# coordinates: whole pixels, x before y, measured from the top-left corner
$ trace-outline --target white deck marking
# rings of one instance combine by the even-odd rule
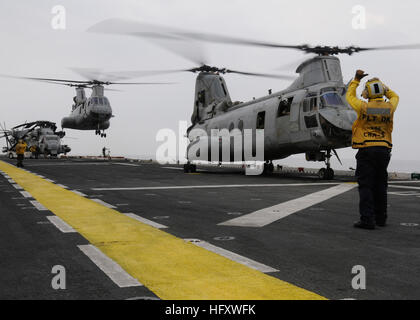
[[[138,164],[124,163],[114,163],[112,164],[127,166],[132,166],[137,167],[142,166]]]
[[[59,217],[57,216],[47,216],[46,218],[63,233],[75,233],[76,231]]]
[[[91,190],[96,191],[124,191],[147,190],[160,190],[183,189],[193,189],[216,188],[234,188],[257,187],[283,187],[306,186],[317,186],[336,185],[340,183],[297,183],[295,184],[248,184],[226,185],[203,185],[181,186],[173,186],[151,187],[131,187],[123,188],[125,187],[117,188],[91,188]]]
[[[13,187],[18,190],[23,190],[23,189],[20,185],[16,184],[12,184]]]
[[[99,199],[89,199],[91,200],[108,208],[115,209],[116,209],[116,207],[103,201]]]
[[[220,255],[226,258],[239,263],[264,273],[275,272],[280,271],[271,267],[260,263],[235,253],[222,248],[218,247],[207,242],[196,239],[184,239],[184,240],[192,243],[202,248]]]
[[[219,225],[228,226],[253,227],[263,227],[283,218],[317,204],[325,201],[336,196],[346,192],[356,187],[358,184],[342,184],[292,200],[270,207],[259,210],[249,214],[220,223]]]
[[[165,169],[176,170],[185,170],[183,168],[177,167],[161,167]]]
[[[37,210],[42,211],[48,211],[48,209],[42,205],[42,204],[37,201],[33,200],[30,201],[30,202]]]
[[[13,184],[16,182],[12,179],[8,179],[8,182],[12,184]]]
[[[45,179],[47,178],[43,179],[49,182],[54,183],[55,183],[55,181],[50,179]]]
[[[408,186],[391,185],[389,185],[389,186],[389,187],[394,188],[407,189],[411,189],[411,190],[415,189],[416,190],[420,190],[420,187]]]
[[[72,192],[78,195],[83,197],[87,197],[87,195],[79,191],[75,190],[71,190]]]
[[[28,198],[33,198],[31,194],[29,192],[25,191],[20,191],[20,193],[21,193],[23,197]]]
[[[163,229],[168,228],[167,226],[160,224],[150,220],[137,215],[133,213],[124,213],[124,215],[143,223],[149,225],[158,229]]]
[[[416,183],[420,183],[420,180],[409,180],[407,181],[390,181],[389,184],[400,184],[409,183],[407,184]]]
[[[142,286],[142,284],[136,279],[131,276],[125,271],[114,261],[101,252],[99,249],[92,245],[79,245],[78,248],[84,253],[105,273],[114,283],[120,287],[127,287]]]
[[[68,189],[68,187],[64,185],[60,184],[58,184],[56,185],[62,188],[67,189]]]

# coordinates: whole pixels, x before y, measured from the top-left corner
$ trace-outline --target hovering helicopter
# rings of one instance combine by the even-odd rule
[[[111,91],[120,91],[113,89],[105,89],[105,86],[112,85],[151,85],[168,84],[166,83],[134,82],[115,82],[107,80],[100,80],[91,78],[92,73],[99,75],[99,71],[92,69],[71,69],[90,80],[72,80],[49,78],[25,77],[7,76],[3,75],[3,77],[32,80],[55,84],[64,85],[75,88],[76,94],[73,99],[73,103],[70,115],[62,119],[60,127],[78,130],[95,130],[95,134],[100,136],[106,138],[105,130],[110,127],[110,119],[114,117],[109,99],[104,94],[104,90]],[[85,89],[92,89],[91,97],[86,97]]]
[[[38,158],[41,153],[46,157],[56,157],[60,154],[66,154],[72,150],[68,145],[61,145],[61,139],[65,137],[65,132],[61,131],[57,132],[57,127],[55,123],[48,121],[34,121],[36,122],[25,123],[14,127],[10,130],[7,130],[5,125],[1,127],[3,135],[0,138],[4,137],[6,140],[6,147],[3,148],[3,152],[8,154],[8,158],[14,158],[15,147],[20,139],[24,140],[28,146],[28,149],[31,153],[31,157]]]
[[[343,48],[330,46],[288,45],[242,39],[224,36],[191,32],[118,19],[109,19],[90,27],[90,31],[102,33],[121,34],[156,40],[158,45],[167,42],[209,41],[213,42],[274,48],[293,49],[316,55],[300,64],[296,70],[298,76],[288,88],[274,93],[270,91],[266,96],[246,102],[232,102],[226,83],[222,75],[233,73],[255,76],[266,76],[285,79],[288,77],[277,75],[272,75],[244,72],[209,66],[200,58],[192,59],[196,64],[199,60],[201,65],[195,68],[180,70],[197,73],[193,111],[191,119],[192,124],[187,132],[190,143],[187,148],[188,163],[184,166],[184,172],[194,172],[197,167],[191,161],[202,160],[193,146],[201,139],[208,137],[221,147],[221,139],[211,136],[211,129],[226,129],[232,132],[235,128],[242,132],[246,129],[250,129],[254,132],[258,129],[264,129],[264,171],[271,173],[274,168],[272,161],[285,158],[291,155],[305,153],[307,161],[318,161],[325,162],[326,168],[319,169],[319,178],[324,179],[334,179],[334,173],[330,161],[333,152],[342,163],[335,149],[351,147],[352,126],[357,116],[345,100],[347,86],[344,84],[340,61],[335,55],[344,54],[351,55],[355,53],[372,50],[420,49],[420,44],[410,45],[366,48],[353,46]],[[207,137],[193,135],[194,129],[202,129],[207,133]],[[232,161],[235,150],[230,148],[230,161]],[[211,149],[209,148],[207,161],[211,161]],[[162,45],[167,49],[171,49],[171,45]],[[140,76],[145,73],[140,71],[136,75]],[[186,58],[191,58],[191,55],[182,55]],[[130,75],[137,73],[133,70]],[[180,50],[173,50],[179,54]]]

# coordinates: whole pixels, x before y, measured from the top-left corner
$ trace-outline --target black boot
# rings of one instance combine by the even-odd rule
[[[370,230],[374,230],[375,229],[375,225],[373,224],[368,224],[364,222],[360,221],[358,223],[357,221],[354,225],[355,228]]]

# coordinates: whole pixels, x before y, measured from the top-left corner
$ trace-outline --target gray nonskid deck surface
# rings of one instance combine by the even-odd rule
[[[326,184],[312,177],[274,175],[269,177],[259,176],[246,176],[238,170],[208,170],[193,174],[155,164],[121,165],[115,162],[92,162],[56,160],[52,161],[25,161],[27,169],[84,194],[89,198],[98,199],[113,206],[122,213],[132,213],[166,227],[164,231],[184,239],[198,239],[279,270],[270,275],[317,293],[331,299],[420,299],[420,278],[417,273],[420,262],[420,188],[420,183],[401,183],[397,185],[414,189],[389,187],[389,226],[372,231],[357,230],[351,226],[358,218],[358,195],[356,186],[324,201],[313,201],[314,194],[326,194],[339,184],[350,185],[345,178]],[[75,246],[87,242],[77,234],[63,235],[47,224],[36,224],[44,217],[39,213],[31,213],[16,206],[18,201],[11,198],[20,194],[0,175],[0,189],[14,192],[1,192],[1,230],[2,243],[14,242],[9,246],[2,246],[0,250],[11,257],[0,267],[6,286],[1,286],[0,297],[34,298],[40,285],[45,298],[82,298],[90,295],[94,298],[128,298],[132,296],[154,296],[145,288],[116,288]],[[262,216],[270,213],[263,210],[286,202],[291,205],[306,201],[311,205],[263,226],[222,225],[227,221],[246,216],[251,213],[262,210]],[[68,264],[74,279],[74,291],[58,294],[49,288],[50,264]],[[367,276],[366,290],[354,290],[351,285],[354,276],[351,272],[355,265],[365,266]],[[16,289],[16,283],[26,270],[24,264],[34,260],[38,262],[28,267],[34,275],[38,275],[39,281],[25,281]]]

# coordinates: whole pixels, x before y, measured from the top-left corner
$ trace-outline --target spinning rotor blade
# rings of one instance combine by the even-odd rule
[[[295,76],[272,74],[256,73],[231,70],[223,68],[211,67],[206,65],[202,65],[201,67],[185,69],[171,70],[161,70],[153,71],[155,70],[145,71],[120,71],[109,73],[100,72],[109,79],[113,77],[121,79],[129,79],[153,75],[157,75],[177,73],[184,72],[191,72],[195,73],[204,71],[205,72],[218,72],[223,74],[228,73],[239,74],[243,75],[252,76],[272,78],[283,79],[288,80],[295,79]],[[171,83],[151,83],[142,82],[138,83],[133,84],[173,84]],[[108,82],[111,84],[132,84],[130,83]]]
[[[19,79],[30,80],[39,81],[50,82],[69,83],[77,83],[84,84],[89,83],[89,81],[71,80],[60,79],[48,78],[27,77],[13,76],[9,75],[5,75],[1,74],[0,77],[9,78]]]
[[[355,46],[342,47],[334,46],[310,46],[306,44],[298,45],[290,45],[264,41],[253,40],[236,37],[196,32],[191,32],[179,29],[152,25],[133,21],[129,21],[121,19],[109,19],[101,22],[91,27],[89,31],[114,34],[122,34],[147,38],[164,40],[181,41],[188,39],[199,41],[230,44],[263,47],[272,48],[291,49],[303,51],[307,53],[314,53],[320,55],[329,55],[346,54],[351,55],[354,53],[371,50],[397,50],[420,49],[420,44],[401,45],[364,48]]]
[[[231,70],[226,70],[226,73],[230,73],[243,75],[260,77],[271,78],[288,80],[292,80],[296,78],[297,77],[285,75],[266,74],[262,73],[256,73],[246,72]]]
[[[151,41],[157,45],[174,53],[198,65],[206,64],[207,59],[202,46],[195,42],[194,43],[189,39],[177,34],[177,32],[182,33],[181,31],[175,31],[175,29],[138,22],[121,19],[107,19],[92,26],[87,30],[89,32],[126,35],[145,38]]]
[[[373,47],[367,48],[359,47],[358,50],[360,51],[379,50],[411,50],[420,49],[420,44],[412,44],[408,45],[401,45],[389,46]]]

